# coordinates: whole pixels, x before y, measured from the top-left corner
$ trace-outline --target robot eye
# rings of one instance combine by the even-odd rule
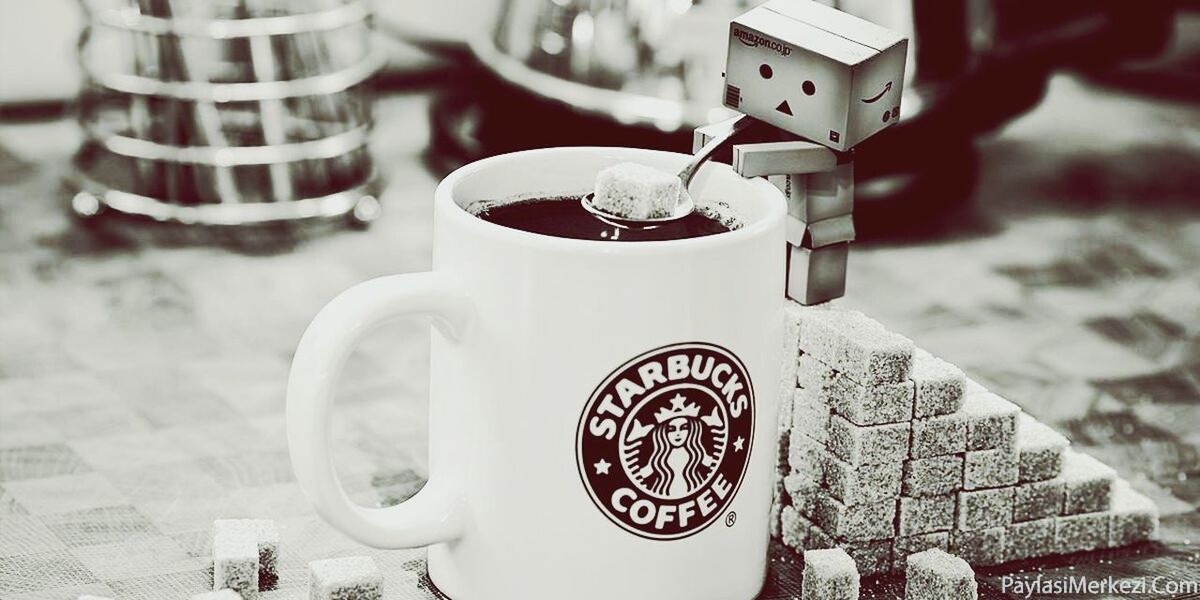
[[[759,71],[762,78],[767,79],[771,79],[773,76],[773,71],[771,67],[767,64],[763,64],[759,66]]]
[[[806,95],[811,96],[816,93],[816,88],[814,83],[810,80],[805,80],[802,85],[802,90]]]

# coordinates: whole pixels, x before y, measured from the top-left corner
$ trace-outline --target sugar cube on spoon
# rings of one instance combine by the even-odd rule
[[[610,215],[635,220],[655,219],[672,216],[682,191],[682,183],[678,175],[636,163],[626,162],[609,167],[599,172],[596,179],[595,192],[592,201],[593,206]]]

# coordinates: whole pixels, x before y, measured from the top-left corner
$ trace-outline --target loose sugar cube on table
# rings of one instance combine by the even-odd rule
[[[1018,406],[990,392],[966,393],[960,413],[967,422],[967,450],[987,450],[1001,448],[1015,448],[1017,418],[1021,411]]]
[[[1065,483],[1060,479],[1049,480],[1026,483],[1015,486],[1013,494],[1013,522],[1021,522],[1035,520],[1062,514],[1065,491]]]
[[[952,413],[958,411],[962,406],[965,387],[965,376],[959,368],[930,354],[918,347],[914,352],[912,378],[915,385],[915,401],[913,413],[915,419]]]
[[[904,465],[903,495],[912,497],[937,496],[950,494],[963,488],[964,457],[957,455],[947,455],[907,460]]]
[[[814,507],[812,515],[812,522],[837,539],[854,541],[865,540],[872,540],[895,537],[894,525],[898,503],[893,499],[872,503],[847,506],[823,492],[817,492],[814,497]]]
[[[796,389],[793,394],[792,407],[792,430],[807,436],[823,444],[828,440],[831,413],[829,407],[818,400],[817,395],[812,389]]]
[[[898,535],[905,536],[948,530],[954,527],[955,521],[956,499],[952,494],[945,496],[913,497],[901,497],[899,503]]]
[[[596,178],[595,191],[592,202],[595,207],[612,215],[629,219],[644,219],[668,217],[673,213],[682,191],[682,183],[678,175],[636,163],[620,163],[600,171]]]
[[[890,571],[892,564],[892,539],[880,539],[878,540],[848,541],[840,545],[854,560],[858,567],[859,573],[864,576],[872,576]]]
[[[830,495],[847,505],[853,505],[877,502],[897,497],[900,493],[903,463],[895,462],[855,466],[845,462],[826,451],[823,455],[822,471],[823,475],[822,483]]]
[[[1063,455],[1062,479],[1065,483],[1065,494],[1063,510],[1064,515],[1082,514],[1108,510],[1111,504],[1112,487],[1115,477],[1115,471],[1089,455],[1069,449]]]
[[[372,559],[360,556],[313,561],[309,563],[309,580],[310,600],[381,600],[383,596],[383,578]]]
[[[1055,546],[1058,553],[1068,553],[1093,550],[1107,547],[1109,541],[1111,513],[1101,512],[1078,514],[1057,517],[1056,521]]]
[[[1068,439],[1052,428],[1038,421],[1026,413],[1021,413],[1018,419],[1016,441],[1019,458],[1019,480],[1023,482],[1040,481],[1055,478],[1062,472],[1062,455],[1069,445]]]
[[[277,568],[279,539],[278,532],[273,521],[264,519],[219,519],[214,521],[214,537],[225,534],[250,536],[254,538],[258,549],[259,589],[264,590],[274,589],[278,576]]]
[[[830,420],[828,447],[838,458],[853,465],[878,464],[889,462],[901,462],[907,457],[909,449],[910,423],[899,423],[868,426],[857,426],[839,415],[833,415]]]
[[[1011,523],[1012,517],[1012,509],[1013,487],[1000,488],[958,492],[957,519],[957,528],[963,530],[979,530],[997,527],[1003,527]]]
[[[948,551],[950,534],[946,531],[935,532],[915,535],[896,537],[893,543],[893,571],[903,572],[906,568],[908,556],[916,553],[935,548],[944,551]]]
[[[857,600],[859,594],[860,576],[854,560],[842,548],[809,550],[804,552],[804,562],[801,599],[809,600]]]
[[[863,385],[874,385],[905,382],[909,377],[912,363],[913,344],[911,340],[885,329],[882,325],[857,311],[829,310],[810,310],[804,313],[800,342],[801,349],[845,376]]]
[[[959,454],[966,450],[967,436],[967,423],[959,413],[921,419],[914,419],[911,424],[912,432],[910,454],[913,459],[917,459],[948,455]]]
[[[1018,466],[1018,458],[1014,449],[1001,447],[996,449],[990,450],[973,451],[965,453],[964,466],[964,478],[963,489],[969,490],[1007,486],[1011,486],[1017,483],[1019,471]]]
[[[935,548],[910,555],[907,560],[905,595],[905,600],[975,600],[977,596],[977,585],[974,573],[970,565],[961,558]]]
[[[1005,562],[1039,557],[1055,553],[1057,548],[1055,538],[1057,519],[1053,517],[1014,523],[1005,529]]]
[[[1157,538],[1158,534],[1159,516],[1157,507],[1152,500],[1136,491],[1125,481],[1119,479],[1114,486],[1113,492],[1109,538],[1109,546],[1118,547]]]
[[[970,531],[956,531],[951,534],[950,545],[950,552],[962,558],[970,564],[980,566],[991,566],[1001,564],[1005,561],[1006,531],[1005,527],[995,527],[986,529]]]
[[[253,535],[245,532],[224,532],[214,536],[213,543],[213,590],[231,589],[237,592],[245,598],[252,598],[256,596],[259,588],[259,554],[257,540]]]

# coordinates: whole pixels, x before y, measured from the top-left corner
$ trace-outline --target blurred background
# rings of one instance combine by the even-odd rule
[[[728,20],[757,3],[743,0],[235,0],[9,0],[0,2],[0,597],[67,597],[81,590],[143,599],[204,587],[207,531],[216,516],[279,519],[293,581],[303,582],[304,559],[364,551],[318,522],[292,480],[282,422],[284,380],[294,347],[307,322],[335,293],[369,277],[429,268],[433,188],[445,173],[477,158],[518,149],[562,145],[626,145],[688,151],[693,127],[729,116],[719,104]],[[912,37],[901,123],[857,148],[855,225],[845,305],[861,309],[1061,430],[1160,504],[1165,538],[1195,563],[1189,540],[1200,539],[1200,161],[1200,2],[1180,1],[840,0],[831,4]],[[358,350],[340,393],[337,463],[350,495],[363,504],[397,503],[421,485],[426,475],[427,330],[399,324],[374,335]],[[421,555],[371,551],[385,572]],[[1157,555],[1152,569],[1178,568]]]

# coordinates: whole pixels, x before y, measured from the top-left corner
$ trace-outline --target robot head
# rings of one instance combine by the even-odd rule
[[[771,0],[732,21],[726,71],[725,106],[837,150],[845,150],[898,121],[908,40],[892,31],[810,0]]]

